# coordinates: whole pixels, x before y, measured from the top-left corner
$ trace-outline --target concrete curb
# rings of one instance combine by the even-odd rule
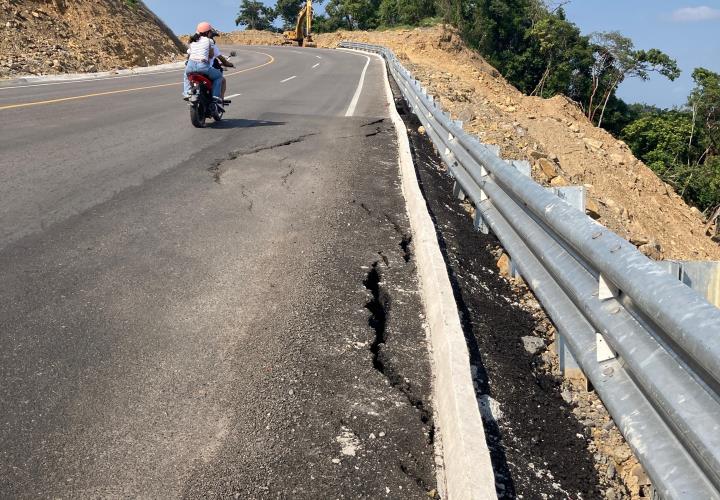
[[[402,187],[412,231],[422,296],[425,307],[431,345],[434,376],[433,393],[437,432],[441,436],[444,477],[438,478],[445,497],[453,500],[466,499],[481,500],[497,498],[492,464],[470,370],[469,355],[452,288],[435,230],[417,179],[405,125],[395,107],[385,59],[374,53],[383,63],[389,112],[397,133]]]
[[[184,68],[185,62],[177,62],[153,66],[132,68],[115,71],[109,71],[93,73],[77,73],[58,75],[52,75],[30,76],[0,81],[0,88],[11,86],[23,85],[43,84],[90,80],[106,79],[129,76],[174,70]]]

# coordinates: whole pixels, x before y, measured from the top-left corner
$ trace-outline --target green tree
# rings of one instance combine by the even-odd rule
[[[555,14],[546,14],[539,18],[527,32],[527,36],[530,41],[528,49],[529,56],[544,62],[545,66],[540,78],[531,94],[547,97],[562,93],[573,99],[578,100],[585,96],[589,85],[589,70],[593,61],[591,48],[587,37],[582,36],[579,29],[565,19],[563,10],[559,9]]]
[[[274,9],[265,6],[262,2],[254,0],[243,0],[240,6],[240,9],[235,22],[237,26],[242,26],[254,30],[264,30],[271,29],[276,16]]]
[[[436,15],[435,0],[382,0],[378,9],[378,17],[381,25],[389,27],[400,25],[418,25],[422,20],[432,17]]]
[[[711,71],[704,68],[696,68],[692,75],[696,85],[689,98],[688,104],[693,111],[695,122],[701,134],[705,136],[706,155],[720,155],[720,74]]]
[[[720,107],[720,75],[699,67],[693,74],[696,86],[689,98],[687,109],[665,110],[639,105],[628,106],[628,115],[635,114],[639,117],[623,129],[622,136],[637,157],[641,159],[666,182],[671,183],[686,200],[713,215],[711,220],[720,214],[720,157],[716,146],[718,130],[718,117],[717,112]]]
[[[283,29],[290,29],[295,27],[298,16],[301,9],[305,4],[305,0],[277,0],[275,7],[275,16],[280,18],[283,22]]]
[[[636,50],[632,41],[618,32],[594,33],[593,40],[594,44],[595,62],[593,69],[593,90],[587,110],[589,119],[594,120],[599,109],[598,126],[602,126],[604,116],[608,103],[619,85],[627,78],[635,77],[644,80],[648,80],[653,72],[658,73],[673,81],[680,75],[680,71],[675,60],[671,59],[668,55],[657,49],[643,50]],[[595,98],[601,89],[603,93],[601,100],[596,103]]]
[[[641,159],[656,172],[663,175],[679,164],[686,164],[692,153],[692,145],[689,141],[693,127],[691,114],[684,111],[662,111],[658,113],[646,114],[635,121],[623,130],[623,138],[631,149],[638,152]]]
[[[361,30],[375,29],[379,24],[378,14],[381,0],[330,0],[325,9],[330,23],[335,24],[345,29],[352,30],[360,29]]]
[[[400,18],[400,14],[398,6],[398,0],[382,0],[380,5],[378,14],[380,23],[381,25],[389,27],[401,24]]]

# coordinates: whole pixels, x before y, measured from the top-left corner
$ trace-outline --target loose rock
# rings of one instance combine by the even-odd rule
[[[529,354],[534,355],[538,353],[541,350],[545,349],[545,342],[542,338],[531,336],[522,336],[521,339],[524,348]]]

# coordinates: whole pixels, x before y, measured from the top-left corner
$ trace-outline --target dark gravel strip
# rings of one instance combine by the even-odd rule
[[[428,137],[417,132],[421,124],[414,115],[410,115],[403,101],[397,100],[407,126],[419,179],[436,227],[453,285],[470,351],[479,402],[485,423],[487,439],[496,476],[497,493],[500,498],[598,498],[602,496],[599,482],[582,424],[577,421],[570,406],[560,396],[560,381],[534,369],[538,359],[525,350],[521,337],[528,336],[540,337],[533,315],[520,306],[521,295],[499,273],[496,265],[499,242],[493,235],[484,235],[474,230],[472,220],[461,203],[452,196],[453,181],[446,172]],[[393,84],[395,95],[400,95]]]

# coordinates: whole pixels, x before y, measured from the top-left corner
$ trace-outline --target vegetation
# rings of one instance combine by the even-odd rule
[[[261,2],[256,0],[243,0],[237,17],[235,21],[236,25],[255,30],[265,30],[272,29],[275,20],[278,12],[274,9],[266,6]]]
[[[455,26],[469,46],[475,49],[507,79],[525,93],[545,97],[564,94],[578,103],[590,120],[626,141],[636,155],[645,162],[665,181],[673,185],[689,202],[710,213],[720,206],[720,75],[699,67],[693,74],[696,85],[685,107],[664,111],[650,106],[624,103],[616,94],[619,85],[630,77],[648,81],[653,75],[675,80],[680,74],[676,61],[658,49],[638,50],[630,39],[617,32],[582,34],[578,27],[566,18],[562,5],[553,7],[542,0],[316,0],[325,4],[325,14],[316,16],[315,29],[320,33],[339,29],[364,30],[423,25],[433,18]],[[274,15],[291,26],[304,0],[277,0]],[[248,11],[246,5],[260,3],[244,0],[241,13]]]
[[[638,117],[623,129],[621,136],[636,154],[664,180],[674,186],[683,197],[709,213],[717,212],[720,202],[720,75],[703,68],[698,68],[692,73],[696,86],[689,98],[687,108],[664,111],[656,108],[644,108]]]

